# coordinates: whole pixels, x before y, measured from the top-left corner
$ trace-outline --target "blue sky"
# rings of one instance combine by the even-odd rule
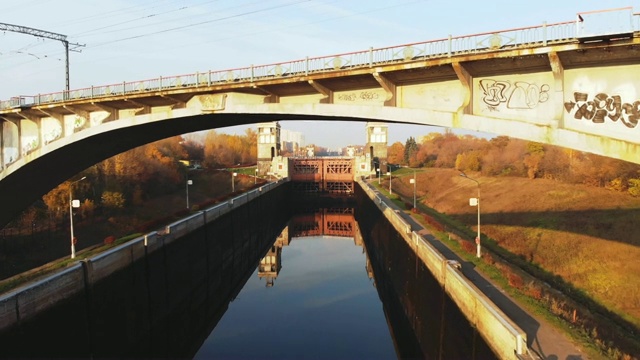
[[[222,0],[25,0],[0,3],[0,22],[35,28],[66,35],[71,43],[85,44],[81,52],[70,52],[70,88],[79,88],[212,70],[220,70],[327,55],[443,38],[449,35],[462,35],[573,20],[578,12],[633,6],[635,12],[640,11],[640,0],[540,0],[533,2],[514,0],[477,1],[467,0]],[[31,95],[62,91],[65,84],[64,52],[61,42],[41,39],[29,35],[6,32],[0,34],[0,100],[19,95]],[[339,131],[325,123],[303,122],[285,122],[282,127],[305,133],[307,142],[331,148],[364,143],[364,123],[344,123]],[[404,125],[390,125],[390,142],[404,141],[410,136],[418,136],[442,129]]]

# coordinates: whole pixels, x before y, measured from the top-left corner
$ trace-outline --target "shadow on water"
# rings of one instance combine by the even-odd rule
[[[272,198],[269,206],[244,206],[201,229],[150,254],[34,319],[26,321],[0,334],[0,357],[63,358],[145,357],[193,358],[248,280],[284,229],[289,229],[289,236],[318,230],[310,225],[317,216],[308,216],[310,210],[321,208],[323,223],[314,225],[342,237],[346,231],[357,232],[354,238],[358,244],[362,241],[368,257],[367,271],[374,280],[398,358],[445,358],[490,359],[495,357],[482,339],[431,275],[377,209],[356,207],[352,197],[334,202],[305,200],[294,204]],[[354,216],[359,223],[346,221],[343,216]],[[303,212],[289,222],[293,215],[292,208]],[[332,204],[334,209],[328,211],[325,207]]]
[[[282,229],[290,216],[289,202],[283,200],[286,193],[277,190],[268,193],[251,206],[241,206],[206,226],[145,256],[99,282],[32,319],[19,322],[17,326],[0,333],[0,358],[101,358],[139,357],[191,358],[218,322]]]
[[[361,231],[375,281],[396,345],[398,358],[469,359],[495,359],[496,357],[482,338],[457,307],[441,286],[393,227],[373,204],[365,200],[357,207],[356,216]]]

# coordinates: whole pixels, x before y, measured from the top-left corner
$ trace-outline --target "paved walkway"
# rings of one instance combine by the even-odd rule
[[[569,338],[543,319],[529,313],[518,304],[512,298],[490,279],[475,269],[474,263],[466,262],[439,240],[429,231],[416,221],[408,214],[403,211],[397,211],[400,216],[410,224],[413,230],[417,232],[441,253],[445,258],[459,261],[462,266],[461,272],[480,290],[489,298],[513,321],[527,334],[527,340],[531,358],[537,359],[560,360],[585,360],[590,359]],[[385,204],[395,210],[401,210],[398,206],[381,193],[374,187],[368,184],[373,190],[379,193]]]

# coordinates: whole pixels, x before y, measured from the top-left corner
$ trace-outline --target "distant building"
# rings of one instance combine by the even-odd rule
[[[306,156],[309,157],[315,157],[315,147],[316,146],[310,145],[306,147]]]
[[[280,133],[281,149],[288,152],[292,154],[297,154],[304,145],[305,147],[305,137],[301,132],[297,132],[284,129],[280,129]]]

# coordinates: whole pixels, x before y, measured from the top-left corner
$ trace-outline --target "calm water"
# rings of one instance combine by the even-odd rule
[[[267,359],[271,358],[370,359],[420,358],[445,359],[495,359],[490,349],[407,244],[370,201],[359,201],[354,208],[331,207],[291,212],[286,203],[266,200],[253,207],[243,207],[194,232],[155,251],[32,319],[0,333],[0,358],[128,358]]]
[[[353,238],[319,236],[292,238],[290,244],[281,248],[280,261],[281,267],[271,286],[267,286],[268,280],[257,268],[235,300],[230,303],[227,311],[194,357],[198,359],[225,358],[344,358],[391,359],[397,357],[382,306],[372,279],[368,277],[366,256],[361,246],[355,246]]]

